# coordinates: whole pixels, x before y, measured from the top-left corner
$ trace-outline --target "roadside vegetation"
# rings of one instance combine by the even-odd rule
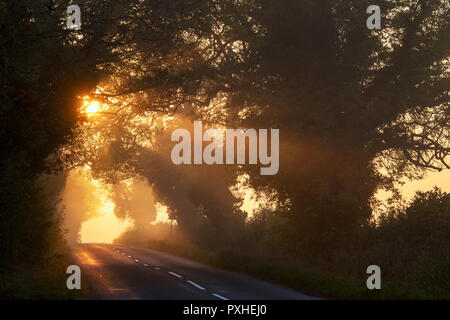
[[[59,25],[60,16],[49,14],[47,9],[48,1],[16,1],[0,1],[0,25],[2,32],[0,44],[0,144],[3,153],[0,163],[0,298],[10,299],[67,298],[71,296],[66,287],[66,268],[70,263],[69,250],[65,242],[62,221],[63,217],[57,208],[59,192],[64,186],[64,175],[50,189],[43,178],[62,169],[60,162],[51,156],[58,147],[65,143],[79,115],[74,97],[78,94],[91,91],[93,72],[92,59],[86,59],[73,67],[74,57],[81,52],[67,45],[67,33]]]
[[[336,243],[333,250],[322,250],[312,253],[309,248],[291,242],[284,229],[291,226],[276,214],[261,213],[249,222],[233,244],[226,246],[211,246],[207,243],[193,243],[175,227],[170,233],[170,226],[162,224],[153,227],[145,236],[132,231],[123,235],[115,242],[131,245],[139,245],[170,253],[215,266],[248,274],[259,278],[278,283],[308,294],[331,299],[450,299],[450,194],[435,189],[428,192],[419,192],[409,205],[404,205],[402,209],[393,209],[375,222],[360,229],[358,233],[340,243]],[[366,267],[373,264],[381,266],[382,290],[368,290],[366,286]]]
[[[0,275],[0,300],[64,300],[81,299],[85,297],[85,289],[83,285],[81,290],[68,290],[66,286],[67,275],[66,270],[67,266],[74,264],[68,248],[66,247],[64,252],[55,253],[51,258],[48,258],[45,264],[38,264],[34,266],[27,265],[19,267],[12,272]]]
[[[5,263],[9,261],[3,261],[3,268],[0,273],[0,299],[27,299],[73,299],[83,297],[83,291],[77,290],[68,290],[66,286],[67,273],[66,268],[74,262],[70,251],[63,236],[65,232],[62,228],[62,216],[54,195],[49,195],[45,193],[40,185],[32,185],[31,196],[24,205],[23,210],[26,210],[27,217],[20,226],[26,230],[22,245],[11,259],[16,263],[12,266]]]

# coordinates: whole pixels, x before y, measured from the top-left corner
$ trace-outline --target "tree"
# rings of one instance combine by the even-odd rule
[[[280,173],[273,177],[260,176],[255,167],[245,166],[234,169],[233,178],[242,173],[249,173],[251,185],[261,191],[276,190],[279,207],[285,211],[298,231],[297,241],[316,251],[346,237],[371,217],[371,198],[379,187],[392,187],[393,182],[403,175],[413,175],[417,168],[448,169],[449,136],[448,81],[449,6],[447,2],[439,0],[385,1],[378,3],[383,11],[382,30],[368,30],[365,23],[368,1],[271,1],[191,1],[187,7],[184,2],[120,2],[121,14],[110,21],[114,36],[103,39],[118,55],[118,59],[104,67],[111,72],[103,92],[95,96],[109,103],[116,118],[116,125],[133,128],[133,116],[167,114],[221,124],[254,128],[280,128]],[[126,129],[112,139],[121,168],[134,167],[137,163],[130,147],[135,130]],[[378,171],[382,162],[389,174],[385,177]]]
[[[443,1],[386,1],[378,4],[383,8],[383,30],[371,31],[365,28],[367,1],[286,1],[279,2],[263,1],[252,17],[259,25],[260,32],[243,41],[248,55],[242,71],[223,81],[231,98],[228,107],[228,117],[247,127],[276,127],[281,131],[280,172],[276,177],[260,177],[252,167],[245,168],[252,178],[253,185],[265,188],[269,185],[279,191],[281,201],[288,199],[291,204],[292,219],[298,227],[299,241],[304,240],[312,250],[336,241],[367,221],[371,214],[370,201],[375,191],[382,186],[387,186],[395,179],[420,167],[436,169],[448,168],[449,140],[448,86],[449,24],[450,7]],[[380,157],[388,160],[389,179],[381,176],[376,165]],[[243,107],[247,118],[241,119]]]
[[[0,144],[5,152],[0,161],[0,210],[1,214],[0,231],[0,271],[6,271],[22,263],[32,262],[36,264],[47,257],[53,240],[61,236],[52,198],[46,198],[39,186],[37,179],[41,174],[55,171],[62,166],[49,158],[56,148],[65,142],[78,118],[78,106],[75,98],[77,94],[91,91],[97,81],[96,65],[98,61],[99,47],[93,46],[89,39],[85,37],[83,45],[77,45],[72,41],[75,36],[62,27],[59,13],[52,13],[47,7],[48,1],[0,1],[0,27],[2,31],[0,42],[1,79],[0,84]]]

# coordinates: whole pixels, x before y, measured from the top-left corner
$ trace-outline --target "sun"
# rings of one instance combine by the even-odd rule
[[[86,113],[95,113],[99,111],[100,107],[100,105],[98,101],[91,101],[90,103],[89,101],[85,110]]]
[[[94,100],[89,100],[91,99],[87,96],[83,98],[83,103],[82,107],[80,111],[82,114],[86,114],[89,118],[90,117],[101,111],[102,111],[102,106],[98,101]]]

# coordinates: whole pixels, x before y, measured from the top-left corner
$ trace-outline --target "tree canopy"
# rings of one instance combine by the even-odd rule
[[[2,245],[8,247],[15,231],[8,231],[12,221],[22,220],[28,209],[9,205],[25,203],[23,186],[43,172],[50,159],[59,159],[66,168],[88,165],[96,176],[115,184],[138,174],[148,179],[160,202],[167,204],[179,222],[195,234],[194,215],[200,210],[200,217],[226,233],[244,222],[238,198],[229,190],[241,176],[249,176],[248,184],[275,204],[277,209],[289,218],[296,231],[292,241],[305,242],[314,250],[350,233],[370,220],[373,195],[380,188],[390,188],[400,176],[416,174],[418,167],[439,170],[449,167],[449,35],[450,7],[446,0],[379,0],[383,15],[381,30],[368,30],[365,23],[369,1],[314,0],[212,0],[166,1],[162,0],[80,1],[82,28],[76,31],[64,28],[65,1],[24,1],[0,2],[1,27],[4,35],[1,40],[2,78],[2,145],[10,152],[1,161],[2,185],[17,186],[17,191],[2,187],[1,204],[8,219],[2,221]],[[280,170],[276,176],[260,176],[258,166],[245,165],[230,167],[177,167],[170,162],[169,130],[181,126],[189,127],[192,120],[202,120],[212,126],[280,129]],[[102,105],[95,117],[79,116],[85,95]],[[59,157],[49,157],[57,148]]]

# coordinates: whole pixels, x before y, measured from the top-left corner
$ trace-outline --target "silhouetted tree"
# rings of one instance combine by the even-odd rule
[[[367,30],[366,25],[368,1],[248,1],[191,1],[188,7],[182,2],[147,2],[132,4],[129,8],[140,8],[146,18],[137,17],[134,11],[129,11],[129,19],[134,22],[122,30],[133,50],[123,52],[126,60],[112,76],[121,79],[121,85],[113,85],[103,96],[132,97],[130,112],[156,111],[170,113],[175,112],[216,123],[259,128],[275,127],[281,129],[280,172],[275,176],[260,176],[256,166],[244,166],[241,171],[250,174],[252,185],[261,190],[277,190],[279,203],[297,229],[298,239],[314,250],[345,236],[366,222],[371,215],[371,198],[379,187],[389,187],[402,175],[414,175],[417,168],[448,169],[449,135],[448,89],[449,7],[447,2],[439,0],[383,1],[379,3],[383,13],[381,30]],[[211,112],[211,106],[219,100],[223,102],[216,111]],[[378,171],[382,162],[389,174],[384,176]]]
[[[60,12],[54,13],[47,9],[48,1],[0,1],[0,27],[2,34],[0,41],[0,119],[0,144],[4,153],[0,161],[0,270],[4,271],[23,263],[31,262],[35,265],[45,258],[53,242],[61,236],[52,196],[46,199],[36,179],[45,172],[54,172],[62,165],[49,157],[57,147],[65,142],[78,118],[78,106],[76,95],[90,92],[97,81],[96,70],[99,48],[93,45],[88,38],[83,39],[85,43],[77,45],[73,43],[74,35],[63,28]]]

